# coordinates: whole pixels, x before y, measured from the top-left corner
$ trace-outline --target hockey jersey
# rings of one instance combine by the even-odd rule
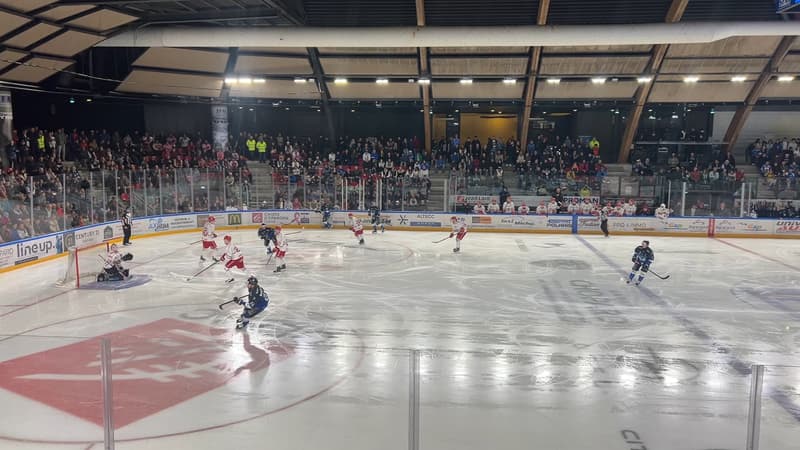
[[[204,226],[202,233],[202,240],[207,242],[214,241],[215,237],[215,224],[207,222]]]

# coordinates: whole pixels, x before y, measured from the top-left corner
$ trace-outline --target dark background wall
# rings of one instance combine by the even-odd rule
[[[99,129],[103,128],[118,130],[144,130],[144,110],[141,103],[100,100],[87,101],[83,98],[75,98],[75,103],[70,103],[70,96],[37,93],[15,90],[12,95],[15,128],[42,127],[53,129],[62,128],[70,129],[74,128],[85,129],[92,128]]]

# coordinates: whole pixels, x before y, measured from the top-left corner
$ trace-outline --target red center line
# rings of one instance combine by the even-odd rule
[[[800,268],[789,264],[779,260],[759,253],[748,249],[738,245],[728,242],[718,238],[712,238],[715,240],[726,245],[756,256],[783,266],[790,269],[795,271],[800,272]]]

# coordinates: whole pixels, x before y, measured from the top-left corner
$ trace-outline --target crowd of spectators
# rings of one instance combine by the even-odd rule
[[[797,179],[800,174],[800,138],[789,139],[785,139],[767,140],[758,139],[749,146],[747,153],[752,164],[758,168],[762,176],[766,179],[768,187],[777,194],[791,198],[796,198],[797,184]],[[783,194],[784,191],[790,191]]]
[[[274,203],[276,207],[290,205],[294,208],[305,208],[317,209],[322,201],[346,208],[365,208],[378,202],[376,186],[381,182],[383,197],[380,201],[385,207],[422,206],[427,203],[431,188],[430,174],[432,161],[426,157],[422,142],[416,137],[341,137],[334,144],[324,138],[317,138],[275,135],[243,133],[231,139],[230,145],[235,152],[247,159],[270,165],[273,169],[273,181],[276,188]],[[344,198],[345,204],[341,206],[341,192],[337,191],[337,179],[344,180],[348,187],[348,195]],[[364,195],[361,199],[355,187],[363,186]]]
[[[490,136],[484,144],[477,137],[462,139],[457,136],[434,143],[434,169],[443,170],[448,166],[452,173],[465,177],[467,185],[480,185],[499,186],[504,183],[504,176],[508,169],[515,174],[517,189],[528,191],[538,190],[555,180],[563,180],[568,183],[574,183],[600,180],[607,174],[607,170],[600,157],[600,143],[595,137],[587,141],[557,136],[552,137],[546,134],[540,134],[523,147],[519,141],[511,138],[505,140]]]
[[[792,201],[781,202],[777,201],[760,201],[751,206],[751,217],[772,218],[800,218],[800,209],[794,205]]]

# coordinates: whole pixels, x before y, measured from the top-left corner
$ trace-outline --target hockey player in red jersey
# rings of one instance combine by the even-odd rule
[[[206,260],[205,256],[207,252],[211,252],[212,257],[217,247],[215,240],[217,236],[215,232],[215,216],[209,216],[203,228],[202,235],[202,245],[200,261],[204,261]]]
[[[274,237],[275,248],[276,268],[273,272],[280,272],[286,269],[284,258],[288,249],[288,243],[284,234],[281,226],[276,226],[275,229],[275,239]]]
[[[225,282],[230,283],[234,281],[231,271],[231,269],[237,269],[241,271],[245,270],[244,260],[243,255],[237,246],[233,244],[231,236],[227,235],[223,238],[225,246],[224,252],[218,261],[224,262],[225,271],[229,274],[229,278]]]
[[[452,229],[449,237],[451,238],[455,236],[456,240],[456,244],[453,250],[454,254],[460,252],[460,242],[463,240],[467,233],[467,226],[465,220],[462,218],[460,219],[455,216],[451,217]]]
[[[364,244],[363,231],[363,225],[361,219],[357,217],[352,213],[349,213],[348,216],[351,222],[351,229],[355,237],[359,240],[359,244],[362,245]]]

